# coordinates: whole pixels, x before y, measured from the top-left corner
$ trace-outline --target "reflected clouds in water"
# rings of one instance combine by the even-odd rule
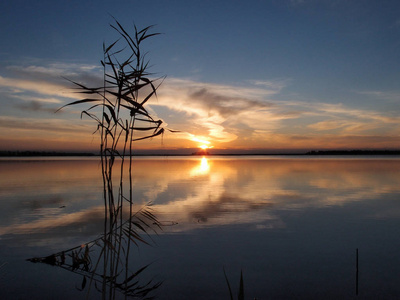
[[[139,206],[150,201],[162,222],[176,222],[180,224],[166,229],[167,232],[180,232],[210,226],[221,226],[235,224],[252,224],[256,228],[279,228],[285,226],[279,211],[286,210],[300,211],[309,208],[321,208],[329,206],[342,206],[354,201],[364,201],[384,197],[391,198],[399,194],[400,168],[400,160],[319,159],[289,159],[255,158],[250,159],[215,157],[188,157],[184,158],[149,158],[137,159],[134,164],[133,180],[135,188],[134,196]],[[10,236],[35,234],[42,236],[41,243],[45,240],[59,237],[61,232],[64,239],[80,234],[86,236],[97,234],[102,225],[103,211],[99,189],[102,180],[97,176],[99,165],[95,160],[84,161],[22,162],[1,162],[0,169],[2,205],[7,212],[3,210],[0,234],[2,240]],[[400,212],[396,212],[382,205],[373,217],[398,216]]]

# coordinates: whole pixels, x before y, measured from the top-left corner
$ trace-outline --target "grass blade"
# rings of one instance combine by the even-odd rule
[[[230,299],[233,300],[233,296],[230,284],[225,271],[225,268],[223,267],[224,276],[227,284],[230,296]]]
[[[244,300],[244,291],[243,276],[242,269],[241,271],[240,282],[239,287],[238,300]]]

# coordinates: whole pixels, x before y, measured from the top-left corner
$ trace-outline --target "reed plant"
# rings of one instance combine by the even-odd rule
[[[64,105],[59,110],[68,106],[87,105],[81,112],[81,117],[86,116],[94,120],[96,125],[95,133],[99,134],[100,142],[101,169],[103,182],[104,218],[104,233],[102,237],[81,246],[41,258],[34,258],[30,261],[47,263],[60,266],[75,272],[84,274],[82,288],[86,286],[86,277],[102,291],[103,299],[114,299],[118,289],[128,296],[142,295],[145,299],[160,283],[150,283],[138,286],[137,276],[146,268],[144,267],[133,272],[129,269],[131,255],[129,255],[132,244],[147,243],[151,233],[161,228],[161,224],[152,211],[150,204],[138,209],[134,207],[132,174],[134,142],[162,135],[166,130],[161,119],[152,116],[147,109],[148,101],[156,96],[164,77],[155,77],[149,70],[149,61],[146,53],[142,49],[144,42],[158,35],[151,25],[139,30],[135,25],[132,35],[114,18],[115,23],[110,25],[119,38],[107,45],[103,42],[103,59],[101,63],[103,70],[103,82],[101,86],[90,87],[80,82],[69,80],[74,86],[77,92],[83,95],[82,99]],[[99,256],[95,261],[92,257],[93,252]],[[94,246],[100,246],[100,250],[94,251]],[[65,260],[66,254],[70,259],[69,264]]]

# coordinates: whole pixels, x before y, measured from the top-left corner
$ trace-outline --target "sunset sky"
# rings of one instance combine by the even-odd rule
[[[159,149],[165,151],[172,149],[195,149],[205,145],[213,147],[213,151],[285,151],[335,149],[400,149],[400,1],[341,0],[197,1],[110,1],[106,0],[90,1],[28,1],[1,1],[0,36],[0,150],[98,151],[98,136],[92,134],[97,125],[87,118],[80,119],[80,111],[84,106],[77,106],[54,113],[61,106],[79,98],[66,78],[96,87],[102,79],[102,43],[110,44],[119,37],[109,25],[113,23],[112,14],[126,29],[132,29],[133,22],[140,28],[155,24],[154,30],[162,34],[146,41],[145,49],[151,62],[151,70],[158,76],[167,76],[149,108],[154,115],[162,119],[169,128],[181,132],[167,133],[164,137],[136,143],[137,149]]]

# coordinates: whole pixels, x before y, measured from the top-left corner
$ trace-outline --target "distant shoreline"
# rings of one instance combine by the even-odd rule
[[[211,156],[281,156],[322,156],[331,155],[335,156],[350,155],[354,156],[361,155],[400,155],[400,150],[319,150],[317,151],[312,151],[301,153],[259,153],[261,152],[254,153],[250,152],[246,153],[220,153],[216,154],[210,153],[197,153],[185,154],[179,153],[175,154],[171,153],[137,153],[132,156]],[[45,151],[0,151],[0,157],[75,157],[80,156],[95,157],[101,155],[88,152],[67,152]]]
[[[60,152],[50,151],[52,152],[44,151],[0,151],[0,157],[42,157],[47,156],[45,157],[54,156],[97,156],[97,155],[93,153],[83,152]]]
[[[320,151],[311,151],[304,154],[306,155],[400,155],[400,150],[324,150]]]

